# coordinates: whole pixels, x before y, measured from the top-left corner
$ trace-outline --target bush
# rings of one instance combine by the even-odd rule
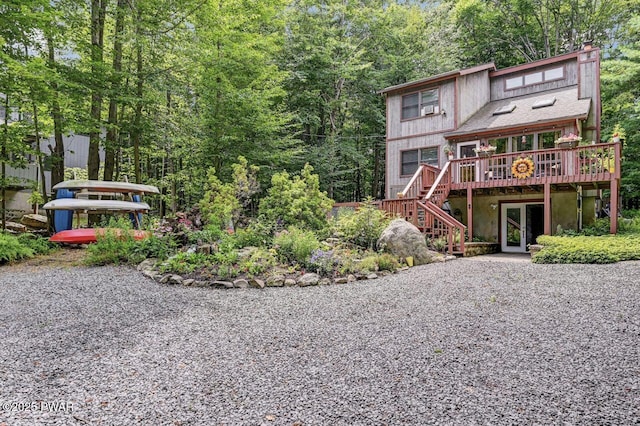
[[[19,243],[33,250],[35,255],[49,254],[57,249],[57,245],[53,243],[49,242],[49,239],[45,238],[28,233],[25,233],[18,235],[17,239]]]
[[[309,269],[323,276],[330,276],[334,275],[340,264],[340,258],[335,254],[333,250],[325,251],[318,249],[313,251],[308,262]]]
[[[607,235],[605,236],[577,236],[573,237],[563,236],[539,236],[537,242],[545,247],[532,256],[532,262],[537,263],[584,263],[595,264],[612,263],[627,260],[640,260],[640,235]]]
[[[128,229],[118,228],[107,228],[104,234],[97,237],[97,242],[88,246],[87,255],[85,262],[90,265],[101,265],[127,263],[134,261],[130,256],[135,244],[133,237],[129,234]]]
[[[194,271],[211,265],[211,259],[204,254],[196,253],[180,252],[170,258],[165,262],[161,264],[159,270],[163,273],[171,272],[176,273],[190,273]]]
[[[301,172],[300,176],[296,176],[291,179],[287,172],[276,173],[272,177],[271,186],[266,197],[261,200],[259,209],[260,213],[270,222],[278,224],[281,228],[293,225],[318,231],[326,229],[328,225],[328,215],[331,210],[333,202],[326,194],[319,189],[319,176],[312,174],[313,168],[307,163]]]
[[[313,251],[320,248],[320,243],[315,234],[311,231],[307,231],[301,230],[294,226],[292,226],[278,234],[274,239],[274,244],[279,258],[283,261],[305,265],[310,258]]]
[[[11,235],[2,233],[0,231],[0,263],[11,262],[22,259],[32,257],[36,254],[33,249],[21,243],[18,238]]]
[[[358,210],[354,212],[349,210],[340,210],[336,224],[336,230],[339,236],[349,242],[364,248],[370,249],[374,249],[378,239],[386,227],[389,223],[391,219],[386,216],[386,213],[373,204],[372,199],[369,198],[362,204]]]
[[[258,249],[247,259],[242,260],[239,265],[240,269],[246,272],[250,276],[254,276],[262,274],[268,271],[277,265],[277,261],[274,250]]]
[[[155,258],[163,261],[176,252],[177,248],[177,244],[170,235],[160,236],[153,235],[150,237],[139,241],[135,241],[130,247],[129,263],[138,263],[147,258]]]

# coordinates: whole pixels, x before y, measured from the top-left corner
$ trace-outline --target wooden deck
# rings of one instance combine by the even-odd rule
[[[578,184],[600,188],[608,188],[613,180],[620,178],[621,147],[619,143],[609,143],[582,146],[568,149],[551,149],[492,155],[488,157],[478,157],[455,159],[450,162],[449,185],[451,191],[488,188],[521,187],[536,187],[548,184],[556,186]],[[519,158],[529,158],[534,163],[530,176],[518,178],[513,175],[512,166]]]

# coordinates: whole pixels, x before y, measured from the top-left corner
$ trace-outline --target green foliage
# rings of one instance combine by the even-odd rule
[[[14,236],[0,232],[0,263],[12,262],[21,259],[33,257],[35,253],[33,249],[23,244]]]
[[[165,260],[177,251],[177,245],[170,235],[159,236],[151,235],[151,236],[142,240],[133,242],[135,243],[130,246],[129,263],[138,263],[147,258],[154,258],[160,260]]]
[[[388,253],[382,253],[378,255],[377,263],[378,263],[379,270],[394,272],[400,267],[400,263],[396,257]]]
[[[367,249],[374,249],[379,237],[390,221],[385,212],[381,210],[374,204],[372,199],[368,198],[365,202],[362,203],[357,211],[343,210],[339,211],[336,225],[336,229],[339,235],[347,241]]]
[[[57,245],[53,243],[49,242],[49,239],[45,238],[28,233],[24,233],[17,236],[17,239],[20,244],[29,248],[33,251],[35,255],[49,254],[57,249]]]
[[[196,270],[210,266],[212,262],[210,257],[201,253],[195,253],[179,252],[161,264],[159,270],[163,273],[171,272],[179,274],[182,273],[190,273]]]
[[[232,184],[223,184],[215,173],[215,169],[210,168],[207,174],[208,178],[204,197],[200,202],[200,208],[206,219],[206,223],[213,229],[225,229],[231,226],[241,208],[241,205],[237,198],[235,189]]]
[[[288,229],[281,232],[274,237],[274,247],[276,248],[278,256],[282,261],[291,262],[303,265],[307,263],[314,251],[320,248],[320,243],[315,234],[311,231],[302,230],[294,226],[290,226]]]
[[[536,241],[545,247],[532,256],[532,262],[537,263],[592,263],[597,264],[640,259],[640,235],[634,235],[579,236],[574,237],[560,236],[540,236]]]
[[[133,260],[130,256],[135,244],[135,241],[128,231],[131,228],[123,227],[118,228],[113,227],[111,228],[105,228],[105,234],[97,236],[97,242],[88,246],[85,262],[89,265],[125,264]]]
[[[269,250],[261,248],[252,253],[250,257],[239,262],[239,268],[244,271],[250,276],[255,276],[266,273],[278,264],[277,259],[275,254],[275,250]]]
[[[575,236],[579,235],[588,236],[599,236],[606,235],[610,234],[610,218],[597,218],[592,225],[583,227],[582,231],[579,232],[572,229],[565,229],[559,228],[560,232],[556,234],[559,236]]]
[[[274,174],[271,181],[272,185],[266,197],[260,201],[260,212],[268,221],[276,223],[282,227],[293,225],[318,231],[323,230],[328,227],[328,215],[334,202],[323,192],[319,190],[319,176],[312,173],[314,168],[306,164],[299,175],[292,178],[286,171]]]

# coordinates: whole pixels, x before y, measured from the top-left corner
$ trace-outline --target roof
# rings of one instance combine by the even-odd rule
[[[485,64],[460,70],[451,71],[426,78],[392,86],[383,89],[378,93],[383,94],[425,85],[455,78],[455,77],[467,75],[486,70],[496,70],[494,63]]]
[[[586,119],[590,111],[591,99],[578,99],[578,90],[576,85],[564,88],[490,102],[471,117],[455,131],[447,133],[443,136],[448,139],[471,134],[484,133],[499,133],[515,127],[530,127],[578,119]],[[533,109],[533,105],[538,102],[543,102],[555,97],[554,105]],[[501,108],[508,110],[508,105],[515,106],[512,112],[494,115],[495,111]]]

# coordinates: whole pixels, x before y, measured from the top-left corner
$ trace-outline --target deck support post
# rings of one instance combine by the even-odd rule
[[[551,198],[551,183],[545,183],[544,186],[544,235],[551,235],[552,231],[552,221]]]
[[[467,223],[468,237],[469,241],[473,241],[473,203],[472,190],[470,184],[467,187]],[[461,240],[465,237],[461,234]]]
[[[619,184],[619,180],[616,178],[611,180],[610,191],[610,234],[617,234],[618,218]]]

